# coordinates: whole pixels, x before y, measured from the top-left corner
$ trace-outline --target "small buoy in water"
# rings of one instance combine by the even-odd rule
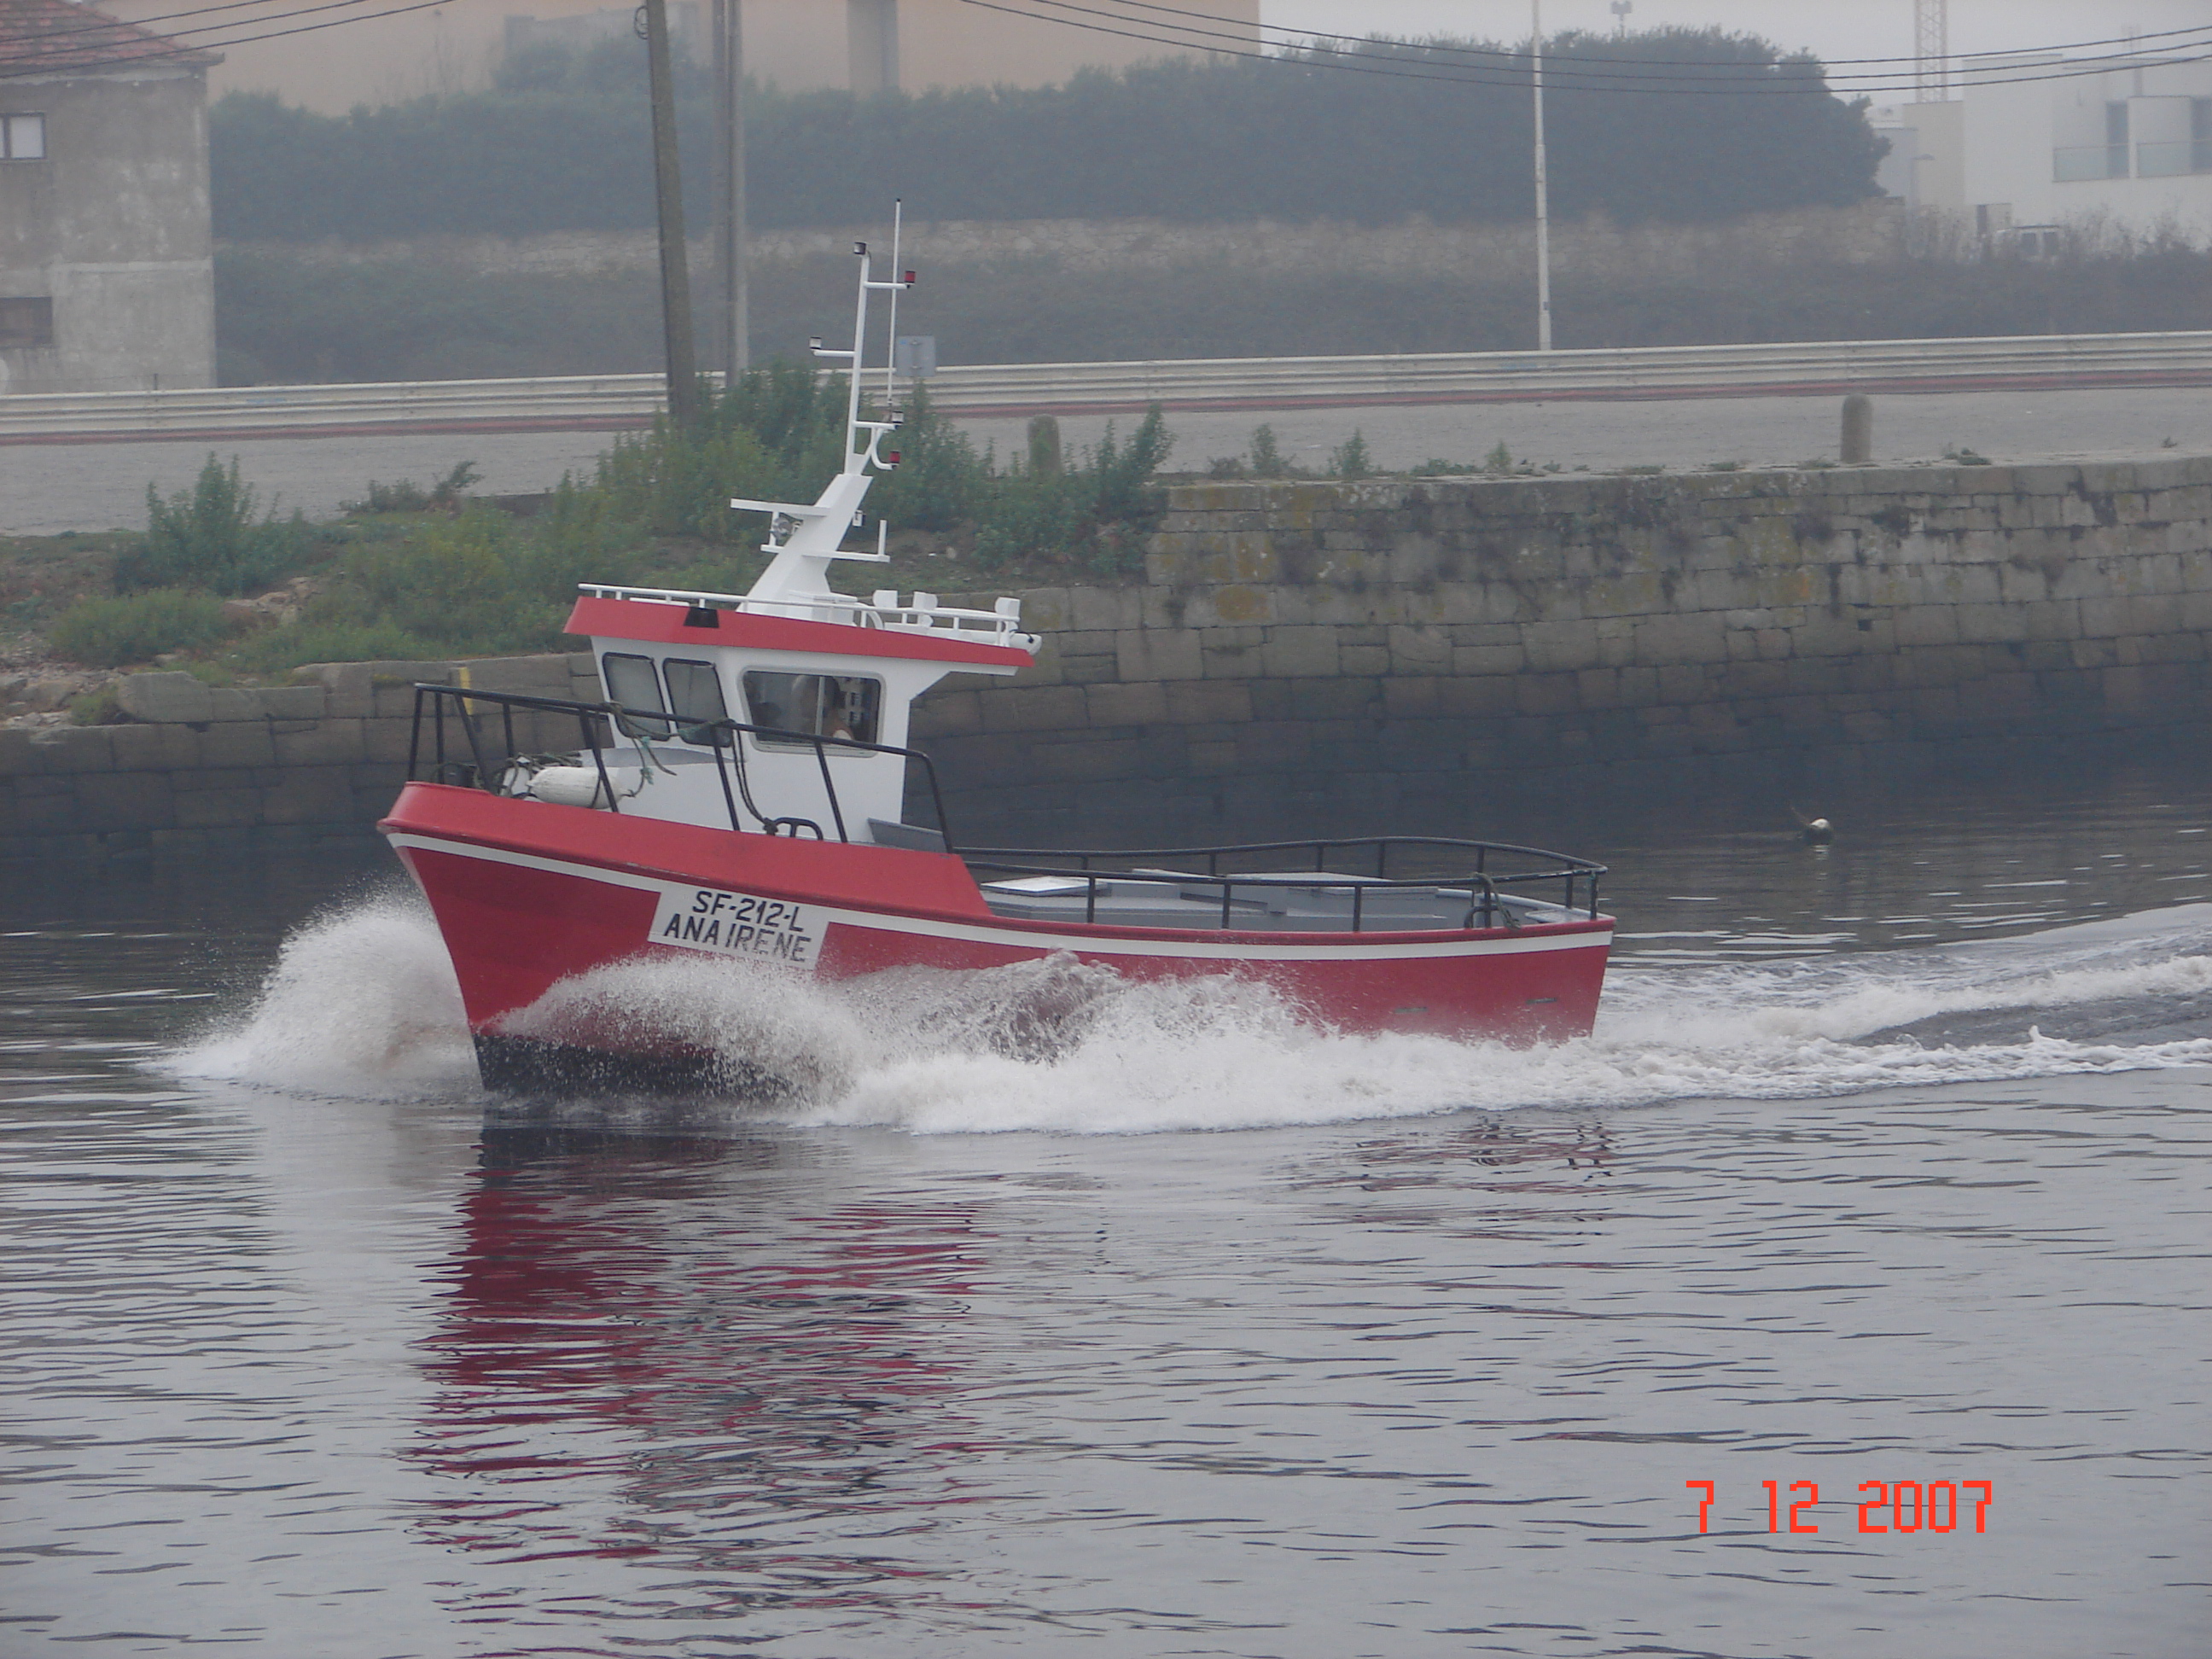
[[[1832,842],[1834,836],[1833,827],[1825,817],[1805,821],[1802,838],[1808,844],[1826,844]]]

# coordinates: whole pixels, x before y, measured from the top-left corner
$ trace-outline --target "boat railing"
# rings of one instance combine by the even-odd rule
[[[813,613],[813,619],[902,632],[948,632],[963,636],[984,636],[995,644],[1016,645],[1029,637],[1019,631],[1020,601],[1002,598],[991,611],[943,605],[935,593],[917,592],[903,605],[896,591],[878,589],[869,599],[830,592],[811,596],[781,596],[769,600],[720,592],[586,583],[578,588],[586,597],[664,604],[696,611],[729,611],[741,613],[785,616],[803,611]]]
[[[1607,867],[1586,860],[1514,844],[1442,837],[1400,836],[1127,849],[973,848],[962,854],[971,871],[1000,878],[1055,877],[1084,883],[1085,922],[1096,921],[1102,891],[1127,883],[1170,887],[1186,897],[1197,887],[1218,898],[1218,926],[1232,927],[1237,903],[1263,902],[1267,891],[1349,893],[1352,932],[1366,931],[1370,905],[1380,896],[1400,890],[1431,894],[1464,890],[1470,897],[1462,928],[1523,926],[1508,899],[1532,900],[1556,885],[1559,909],[1598,917],[1599,884]],[[1387,917],[1373,925],[1383,930],[1405,930],[1403,921]],[[1204,865],[1203,870],[1158,867],[1162,860]],[[1416,857],[1443,868],[1407,873]],[[1266,864],[1265,869],[1224,869],[1224,865]]]
[[[1537,902],[1555,887],[1559,912],[1597,917],[1603,865],[1522,845],[1431,836],[1376,836],[1137,848],[955,848],[934,764],[918,750],[725,719],[704,720],[621,705],[437,684],[417,684],[407,775],[501,793],[525,751],[517,714],[575,720],[578,756],[589,752],[597,780],[591,803],[618,814],[623,809],[609,753],[633,747],[649,763],[653,743],[670,740],[714,757],[731,830],[830,839],[813,818],[769,812],[756,801],[739,734],[812,750],[837,841],[854,839],[828,759],[833,750],[894,755],[920,766],[945,852],[961,857],[979,881],[1052,876],[1083,884],[1085,922],[1097,922],[1101,896],[1121,884],[1170,889],[1180,897],[1206,896],[1208,917],[1224,929],[1237,927],[1237,911],[1289,890],[1349,895],[1351,931],[1426,931],[1373,909],[1390,892],[1466,893],[1462,928],[1525,926],[1510,901]],[[541,724],[534,746],[545,746]]]
[[[712,756],[732,830],[830,839],[814,818],[764,811],[755,800],[740,735],[811,749],[816,758],[836,841],[848,843],[853,838],[828,758],[832,751],[892,755],[920,766],[945,851],[953,850],[939,783],[931,758],[918,750],[725,719],[703,720],[658,710],[640,710],[611,702],[597,702],[417,683],[408,764],[409,779],[458,783],[498,793],[512,767],[526,752],[515,724],[518,713],[575,719],[579,756],[588,750],[598,778],[592,804],[620,814],[623,798],[610,770],[608,752],[635,745],[647,762],[655,742],[681,742],[690,752]],[[485,729],[479,703],[498,712],[497,741]],[[458,731],[449,744],[448,716]]]

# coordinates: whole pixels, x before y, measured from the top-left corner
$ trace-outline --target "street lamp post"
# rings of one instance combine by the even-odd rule
[[[710,336],[717,346],[725,386],[732,386],[749,363],[745,251],[747,240],[744,137],[743,0],[712,0],[715,90],[714,194],[714,246],[716,271],[715,325]]]

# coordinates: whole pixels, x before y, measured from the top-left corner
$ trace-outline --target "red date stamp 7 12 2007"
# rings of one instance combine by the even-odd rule
[[[1858,1484],[1857,1532],[1863,1534],[1949,1533],[1959,1529],[1970,1513],[1972,1533],[1984,1533],[1994,1496],[1993,1482],[1942,1480],[1929,1482],[1868,1480]],[[1817,1534],[1821,1528],[1805,1514],[1820,1502],[1819,1486],[1812,1481],[1795,1481],[1785,1487],[1771,1480],[1761,1483],[1766,1496],[1767,1530],[1773,1533]],[[1711,1531],[1717,1484],[1709,1480],[1687,1480],[1685,1487],[1702,1494],[1698,1514],[1699,1532]]]

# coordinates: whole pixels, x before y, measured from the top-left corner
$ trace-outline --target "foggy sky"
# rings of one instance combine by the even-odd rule
[[[1634,0],[1630,27],[1716,25],[1762,35],[1789,49],[1808,48],[1826,58],[1909,56],[1913,51],[1913,0]],[[2124,35],[2131,29],[2154,30],[2212,25],[2211,0],[1949,0],[1950,46],[1954,52],[2021,49]],[[1411,35],[1442,33],[1498,38],[1526,36],[1529,21],[1529,0],[1262,0],[1265,21],[1289,27]],[[1547,33],[1571,28],[1611,30],[1616,21],[1607,0],[1542,0]]]

